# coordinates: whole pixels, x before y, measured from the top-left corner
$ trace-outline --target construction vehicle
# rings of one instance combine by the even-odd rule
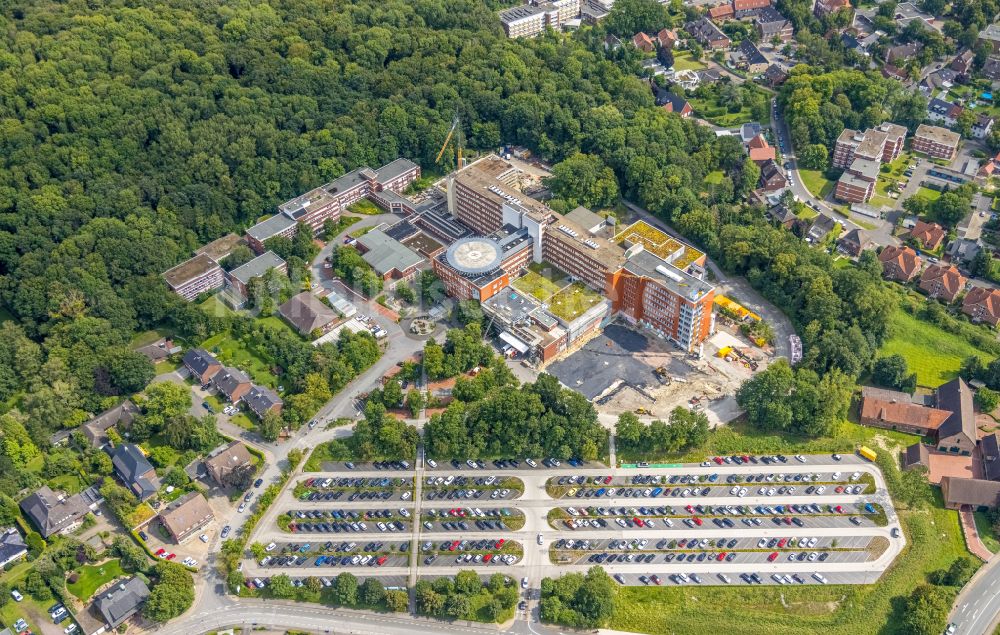
[[[634,414],[639,415],[649,415],[653,414],[647,409],[641,407],[634,410]]]
[[[671,383],[671,379],[665,366],[660,366],[653,371],[658,380],[663,384],[668,385]]]
[[[462,133],[460,123],[460,116],[456,114],[451,125],[441,148],[435,159],[436,164],[440,162],[454,136],[457,156],[456,169],[462,169]]]

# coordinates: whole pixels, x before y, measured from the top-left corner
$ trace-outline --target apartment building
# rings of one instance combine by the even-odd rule
[[[757,32],[761,42],[770,42],[775,39],[785,42],[789,42],[793,36],[793,25],[778,11],[772,7],[767,6],[757,10],[753,18],[754,27]]]
[[[835,196],[838,200],[850,203],[865,203],[869,201],[874,193],[880,167],[880,163],[874,160],[858,157],[853,159],[850,166],[841,176],[838,180],[835,191]]]
[[[247,229],[245,233],[248,245],[258,254],[263,254],[267,249],[264,242],[277,236],[292,238],[297,230],[297,222],[284,214],[275,214]]]
[[[267,251],[261,255],[225,274],[226,280],[233,289],[244,299],[248,298],[248,286],[253,279],[264,276],[270,269],[275,269],[282,273],[287,273],[287,263],[272,251]]]
[[[906,128],[889,122],[885,122],[876,128],[871,128],[863,132],[850,129],[845,129],[838,138],[835,147],[832,163],[834,167],[846,168],[850,166],[855,157],[876,161],[880,163],[890,162],[898,157],[904,146],[906,135]]]
[[[224,285],[224,277],[223,270],[217,262],[204,253],[200,253],[165,272],[163,276],[169,288],[187,301],[191,301],[203,293],[217,290]]]
[[[921,152],[935,158],[950,160],[955,156],[960,140],[960,135],[944,128],[925,124],[921,124],[915,132],[912,147],[914,151]]]
[[[762,9],[771,7],[770,0],[733,0],[733,9],[736,18],[741,18],[753,15],[757,12]]]

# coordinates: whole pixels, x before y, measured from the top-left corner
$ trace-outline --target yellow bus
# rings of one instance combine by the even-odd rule
[[[858,451],[859,455],[873,462],[876,460],[877,454],[872,450],[866,446],[861,446]]]

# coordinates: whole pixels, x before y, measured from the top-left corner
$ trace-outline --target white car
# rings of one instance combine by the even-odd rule
[[[23,595],[17,590],[15,589],[11,591],[11,597],[17,602],[21,602],[23,599]]]
[[[528,457],[525,461],[530,467],[535,468],[537,467],[537,463],[532,459]]]
[[[524,589],[528,588],[528,579],[527,577],[523,577],[521,583],[521,587]]]
[[[200,539],[203,543],[207,543],[209,539],[208,538],[207,534],[201,534],[199,537],[199,541]]]
[[[270,552],[274,550],[277,546],[275,542],[270,542],[265,548],[265,552]]]
[[[821,485],[815,490],[816,494],[823,494],[826,490],[826,486]]]
[[[437,469],[437,463],[432,459],[426,459],[426,464],[433,469]]]
[[[861,474],[858,470],[851,475],[850,479],[852,482],[856,481],[861,478]]]
[[[802,463],[805,463],[806,461],[805,457],[803,455],[799,454],[794,457],[796,460]]]
[[[68,635],[72,635],[77,632],[78,628],[76,623],[72,623],[63,630],[64,634]]]
[[[746,496],[749,490],[745,487],[741,488],[738,493],[737,496],[742,498]]]

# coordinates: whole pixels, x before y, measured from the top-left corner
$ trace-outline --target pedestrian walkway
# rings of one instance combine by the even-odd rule
[[[985,546],[982,542],[975,524],[973,512],[969,506],[963,506],[960,511],[960,519],[967,546],[970,552],[984,561],[988,561],[993,555]]]

